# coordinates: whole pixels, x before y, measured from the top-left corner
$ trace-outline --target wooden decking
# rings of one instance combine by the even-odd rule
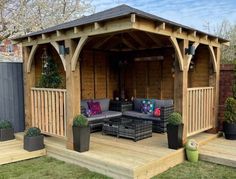
[[[23,142],[20,140],[16,140],[16,139],[14,140],[7,141],[3,142],[0,142],[0,165],[10,163],[19,161],[33,158],[38,157],[45,155],[46,155],[46,151],[45,149],[32,152],[29,152],[23,149]]]
[[[77,164],[81,166],[85,167],[93,171],[101,173],[114,178],[120,178],[124,179],[129,178],[149,178],[158,174],[184,161],[185,157],[183,149],[178,150],[174,150],[168,149],[167,144],[167,138],[166,134],[159,134],[153,133],[153,137],[136,142],[134,142],[131,140],[104,135],[100,133],[94,133],[91,135],[90,150],[84,153],[80,153],[70,150],[66,149],[66,145],[64,140],[53,137],[46,137],[45,142],[47,151],[47,155],[67,162]],[[211,139],[216,137],[216,135],[202,133],[202,134],[195,136],[196,140],[200,141],[203,143]],[[22,138],[22,134],[18,134],[16,138]]]
[[[201,160],[207,161],[215,163],[229,166],[234,167],[236,167],[236,141],[234,140],[227,140],[222,137],[213,140],[206,144],[201,147],[200,148],[200,156]]]

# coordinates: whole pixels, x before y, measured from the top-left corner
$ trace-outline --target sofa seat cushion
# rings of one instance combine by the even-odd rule
[[[171,99],[166,99],[164,100],[155,100],[155,108],[159,108],[173,105],[173,100]]]
[[[141,118],[142,115],[147,115],[149,114],[144,114],[140,112],[134,111],[127,111],[123,112],[124,117],[125,116],[137,118]]]
[[[87,117],[87,118],[89,122],[101,121],[106,118],[105,114],[101,113],[102,114],[91,115],[93,116]]]
[[[104,114],[106,118],[120,117],[122,116],[122,113],[117,111],[105,111],[101,113]]]

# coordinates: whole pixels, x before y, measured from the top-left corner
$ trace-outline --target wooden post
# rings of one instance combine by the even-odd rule
[[[32,122],[31,105],[31,86],[32,88],[35,84],[35,72],[34,61],[32,61],[32,64],[31,69],[29,73],[27,71],[27,64],[29,59],[30,53],[30,48],[28,47],[23,47],[23,65],[24,87],[24,97],[25,115],[25,128],[28,129],[26,128],[32,127]]]
[[[67,39],[69,40],[65,40],[65,47],[70,49],[69,50],[69,54],[65,55],[66,65],[66,79],[67,99],[67,107],[66,120],[67,128],[66,132],[67,138],[67,148],[73,150],[73,135],[72,131],[73,119],[77,114],[80,114],[80,103],[81,95],[80,76],[80,63],[78,62],[76,66],[74,71],[72,71],[72,58],[74,54],[77,44],[71,39]]]
[[[188,48],[188,40],[183,40],[179,43],[179,47],[178,47],[182,55],[182,58],[183,69],[181,72],[179,65],[179,61],[182,59],[177,60],[175,67],[175,71],[174,88],[174,101],[175,111],[176,111],[182,114],[183,121],[184,125],[183,138],[183,143],[185,143],[187,136],[187,114],[188,110],[187,103],[187,98],[188,78],[188,67],[187,69],[188,63],[187,62],[188,57],[185,53],[185,48]],[[180,56],[181,55],[176,55],[176,58],[179,58]]]
[[[214,88],[214,107],[212,115],[213,124],[213,128],[207,132],[214,133],[218,132],[218,114],[219,96],[219,90],[220,66],[220,47],[217,47],[215,51],[213,51],[217,54],[215,54],[216,58],[216,68],[217,66],[215,73],[213,68],[212,70],[212,72],[209,76],[209,86],[215,87]],[[210,58],[212,58],[211,56]]]

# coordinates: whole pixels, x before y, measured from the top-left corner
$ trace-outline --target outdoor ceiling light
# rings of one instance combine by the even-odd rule
[[[195,55],[195,46],[191,45],[190,44],[189,48],[185,48],[185,53],[189,55]]]
[[[69,48],[66,48],[64,45],[64,44],[60,45],[59,46],[59,54],[62,55],[69,54]]]

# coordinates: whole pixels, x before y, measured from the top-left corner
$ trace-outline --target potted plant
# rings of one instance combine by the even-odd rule
[[[188,161],[193,162],[197,162],[199,157],[198,147],[198,143],[193,139],[189,139],[191,140],[188,140],[185,146],[186,152],[187,157]]]
[[[168,120],[167,129],[168,143],[168,147],[172,149],[178,149],[182,147],[184,145],[182,145],[183,127],[182,118],[181,114],[177,113],[178,112],[173,112],[173,113],[169,115]]]
[[[28,151],[32,151],[39,150],[44,148],[44,137],[41,133],[40,129],[35,127],[33,127],[28,129],[24,136],[24,149]]]
[[[224,115],[223,129],[224,133],[226,139],[232,140],[236,140],[236,99],[232,98],[234,97],[228,97],[226,101],[226,107]]]
[[[73,127],[73,136],[74,150],[80,152],[84,152],[89,150],[90,136],[90,127],[89,127],[87,118],[83,115],[77,115],[74,119],[72,129]]]
[[[14,135],[14,130],[10,121],[5,120],[1,120],[0,123],[0,141],[4,141],[11,140],[15,138]]]

